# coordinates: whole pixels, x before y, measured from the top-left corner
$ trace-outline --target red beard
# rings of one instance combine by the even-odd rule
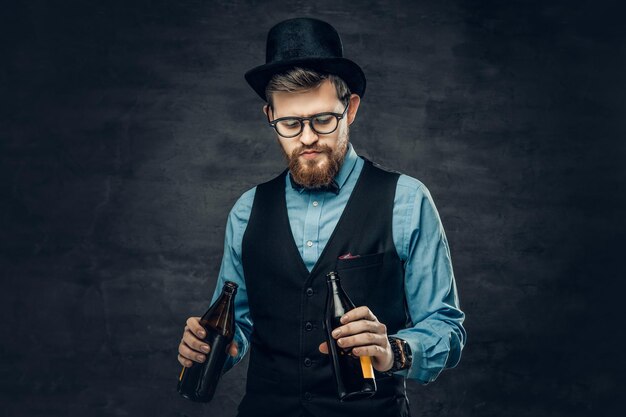
[[[330,184],[338,172],[342,164],[345,157],[345,149],[337,149],[334,153],[328,145],[318,145],[313,147],[300,147],[295,149],[290,156],[286,155],[289,165],[289,169],[295,182],[306,188],[319,188]],[[300,154],[305,151],[315,151],[321,154],[313,160],[309,160],[301,161]],[[324,154],[326,161],[321,168],[317,166],[320,158],[324,158]]]

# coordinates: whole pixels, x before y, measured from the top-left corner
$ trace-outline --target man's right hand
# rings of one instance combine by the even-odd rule
[[[199,324],[200,317],[190,317],[187,320],[183,335],[178,350],[179,353],[178,360],[184,367],[191,367],[192,361],[200,363],[204,362],[206,359],[206,354],[210,352],[211,347],[203,340],[206,336],[204,328]],[[229,347],[229,354],[234,358],[238,352],[238,344],[233,340]]]

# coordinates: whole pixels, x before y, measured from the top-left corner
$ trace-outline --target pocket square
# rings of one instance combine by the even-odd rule
[[[352,255],[349,251],[349,253],[339,256],[338,259],[353,259],[358,258],[361,256],[359,255]]]

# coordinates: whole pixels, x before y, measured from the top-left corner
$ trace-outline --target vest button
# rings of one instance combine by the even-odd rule
[[[304,364],[305,366],[310,367],[312,363],[311,359],[307,357],[306,359],[305,357]]]
[[[306,322],[305,327],[305,328],[307,331],[311,331],[313,328],[313,326],[311,322]]]
[[[312,397],[312,394],[309,392],[305,392],[304,395],[304,399],[308,401],[310,401]]]
[[[313,288],[310,287],[306,289],[306,293],[309,297],[313,295],[314,291]]]

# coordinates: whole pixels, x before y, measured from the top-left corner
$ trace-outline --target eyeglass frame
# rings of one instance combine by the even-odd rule
[[[310,128],[316,133],[321,135],[325,135],[330,134],[337,130],[340,122],[345,116],[348,108],[351,102],[348,101],[344,110],[341,114],[333,112],[326,112],[318,113],[308,117],[287,116],[272,120],[271,122],[269,119],[269,111],[267,115],[269,125],[275,130],[278,135],[284,138],[291,138],[295,137],[299,135],[303,132],[304,128],[304,121],[308,119]],[[333,115],[337,120],[337,124],[333,130],[329,132],[323,133],[320,132],[315,129],[311,119],[321,116],[325,116],[326,115]],[[279,133],[276,125],[279,121],[288,120],[297,120],[300,125],[300,129],[298,133],[294,135],[290,136],[285,136]]]

